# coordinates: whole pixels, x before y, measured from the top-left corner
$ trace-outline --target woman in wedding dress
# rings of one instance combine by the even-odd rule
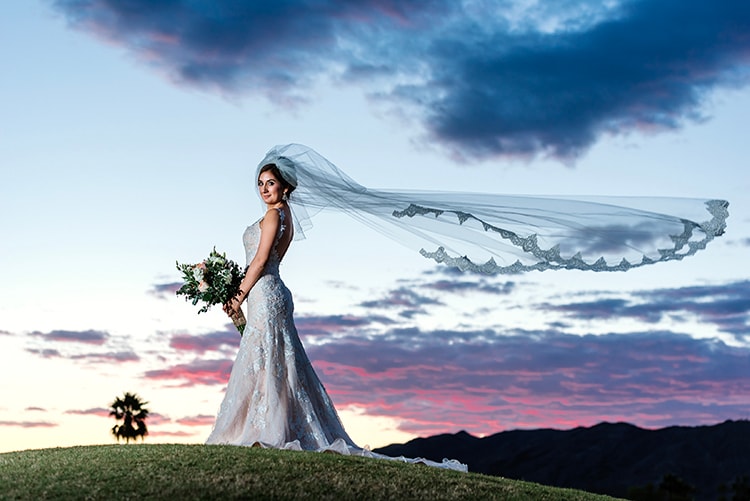
[[[239,293],[223,307],[231,318],[246,300],[248,305],[247,323],[231,373],[225,396],[207,443],[255,446],[300,450],[330,451],[342,454],[401,460],[466,471],[466,466],[456,461],[448,460],[438,463],[422,459],[390,458],[356,446],[345,430],[331,400],[309,361],[294,324],[292,295],[279,276],[279,266],[293,240],[294,228],[288,198],[296,186],[296,181],[289,172],[286,179],[275,164],[264,164],[258,171],[258,191],[267,209],[263,217],[245,230],[243,237],[247,266]]]
[[[292,295],[279,276],[279,266],[292,241],[294,230],[287,198],[295,188],[285,180],[274,163],[261,167],[258,179],[258,190],[268,210],[261,219],[246,229],[243,238],[248,266],[238,294],[224,308],[230,316],[248,301],[248,321],[233,368],[226,394],[208,443],[223,443],[312,450],[330,448],[338,440],[337,447],[354,447],[354,443],[346,433],[332,403],[306,355],[294,324]]]
[[[266,210],[265,215],[244,231],[243,240],[246,251],[247,269],[238,294],[224,306],[230,317],[247,301],[247,324],[216,421],[207,444],[227,444],[335,452],[385,458],[356,446],[347,434],[330,399],[304,351],[293,320],[293,299],[279,275],[279,266],[293,240],[304,238],[314,215],[324,209],[343,212],[408,246],[413,246],[424,257],[470,272],[492,274],[567,269],[601,272],[619,271],[692,256],[724,231],[728,214],[726,201],[664,198],[561,198],[465,193],[373,190],[361,186],[313,150],[299,144],[273,147],[255,171],[258,191]],[[466,466],[450,459],[438,464],[420,459],[391,458],[466,471]],[[711,219],[700,222],[707,212]]]

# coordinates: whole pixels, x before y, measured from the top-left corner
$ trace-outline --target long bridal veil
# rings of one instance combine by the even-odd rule
[[[657,197],[558,197],[423,191],[391,191],[363,187],[311,148],[297,143],[273,147],[257,167],[275,162],[285,177],[293,177],[297,187],[290,198],[295,227],[295,238],[303,238],[312,226],[311,218],[323,210],[340,211],[370,226],[430,259],[468,271],[490,274],[518,273],[532,270],[569,269],[597,271],[623,271],[648,264],[681,259],[694,254],[724,232],[728,215],[728,201]]]

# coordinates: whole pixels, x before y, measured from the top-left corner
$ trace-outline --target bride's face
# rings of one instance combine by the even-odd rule
[[[268,171],[265,171],[260,174],[258,181],[258,187],[260,195],[266,204],[273,205],[282,202],[284,193],[282,183],[276,178],[272,172]]]

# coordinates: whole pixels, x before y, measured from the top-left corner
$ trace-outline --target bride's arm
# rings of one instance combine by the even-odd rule
[[[260,225],[261,233],[257,251],[247,268],[243,279],[239,288],[239,293],[224,305],[224,311],[230,315],[234,312],[238,311],[252,288],[260,278],[270,256],[279,227],[280,223],[280,218],[279,211],[274,209],[269,209],[266,213]]]

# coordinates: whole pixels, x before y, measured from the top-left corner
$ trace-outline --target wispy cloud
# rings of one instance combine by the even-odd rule
[[[24,350],[45,359],[59,358],[86,362],[91,364],[104,363],[138,362],[142,359],[135,351],[127,347],[127,342],[123,343],[123,338],[113,338],[108,331],[90,330],[75,331],[69,330],[52,330],[48,332],[33,331],[29,334],[28,338],[30,345]],[[41,340],[44,345],[43,348],[37,340]],[[92,349],[101,351],[88,351]],[[46,347],[50,343],[52,347]]]
[[[235,348],[239,342],[239,337],[235,329],[234,332],[227,330],[197,335],[187,334],[176,334],[171,336],[170,343],[171,348],[181,351],[188,351],[203,354],[208,351],[220,351],[226,348]]]
[[[136,362],[140,360],[140,357],[134,352],[129,350],[127,351],[96,353],[90,353],[74,355],[67,357],[74,360],[86,360],[99,363],[120,362]]]
[[[697,339],[656,322],[667,316],[672,320],[684,317],[685,325],[718,326],[740,334],[747,324],[750,281],[740,281],[723,284],[629,292],[600,291],[578,296],[547,294],[524,302],[524,307],[544,313],[546,327],[535,329],[506,326],[483,327],[465,317],[455,318],[440,328],[429,328],[402,314],[392,318],[380,314],[423,309],[437,316],[450,310],[450,295],[473,297],[494,302],[497,295],[512,304],[513,293],[529,298],[524,289],[530,284],[456,275],[441,271],[402,281],[373,299],[353,305],[358,314],[338,315],[298,315],[295,319],[310,359],[338,407],[357,407],[369,414],[398,418],[402,429],[422,435],[464,429],[476,434],[492,433],[503,429],[589,425],[605,420],[626,421],[650,428],[674,424],[697,425],[748,416],[750,344],[729,345],[717,339]],[[201,355],[210,351],[225,352],[227,359],[199,360],[145,372],[146,378],[188,388],[195,385],[224,386],[233,362],[228,358],[239,342],[235,333],[216,332],[201,336],[175,335],[169,341],[176,351]],[[584,334],[575,321],[597,322],[617,317],[634,320],[631,332]],[[211,423],[209,415],[175,420],[173,424],[198,427]]]
[[[104,331],[92,330],[79,331],[59,330],[54,330],[46,333],[35,331],[29,334],[32,336],[41,338],[46,341],[70,342],[100,345],[104,344],[109,338],[109,333]]]
[[[44,349],[28,348],[26,351],[44,358],[63,358],[73,360],[79,360],[97,363],[126,362],[136,362],[141,359],[134,351],[107,352],[95,353],[97,352],[78,354],[64,354],[58,350],[48,348]]]
[[[213,425],[215,420],[215,416],[211,415],[198,415],[194,416],[188,416],[181,418],[177,419],[175,422],[181,425],[186,426],[206,426]]]
[[[452,280],[443,279],[424,283],[420,287],[426,289],[431,289],[440,292],[447,292],[461,294],[480,292],[490,294],[509,294],[515,290],[516,284],[511,281],[494,283],[487,279],[471,280]]]
[[[148,416],[148,423],[152,425],[161,425],[165,424],[172,423],[172,419],[165,415],[160,413],[154,412],[150,412]]]
[[[51,349],[48,348],[44,349],[40,349],[30,348],[25,351],[39,356],[42,358],[56,358],[63,357],[59,350]]]
[[[180,288],[183,284],[180,282],[172,282],[168,283],[163,283],[153,284],[151,288],[148,291],[148,293],[155,297],[162,299],[170,299],[174,297],[176,293]]]
[[[263,94],[280,103],[298,103],[308,99],[309,89],[322,79],[360,87],[377,102],[407,107],[421,123],[427,138],[465,157],[548,154],[565,158],[576,157],[604,134],[680,128],[684,123],[705,119],[703,107],[708,94],[716,88],[747,85],[750,5],[743,1],[681,0],[625,1],[612,4],[584,0],[533,3],[509,0],[494,3],[438,0],[432,2],[383,0],[316,2],[305,0],[266,2],[227,0],[205,3],[180,0],[154,5],[150,0],[53,0],[53,5],[75,26],[130,49],[148,64],[168,73],[174,81],[223,92]]]
[[[442,302],[434,298],[426,296],[417,292],[414,288],[403,286],[389,291],[385,297],[361,302],[359,306],[366,308],[385,309],[396,309],[400,310],[399,315],[411,319],[414,315],[427,313],[423,306],[436,305],[440,305]]]
[[[176,431],[166,430],[149,430],[149,437],[191,437],[195,435],[198,431],[188,431],[180,430]]]
[[[91,408],[82,410],[78,410],[74,409],[65,411],[65,414],[78,415],[90,415],[110,418],[110,410],[100,407],[96,408]]]
[[[379,324],[387,325],[395,322],[384,316],[375,314],[365,316],[333,314],[335,315],[302,315],[295,318],[295,324],[301,336],[308,337],[314,337],[327,336],[350,329],[364,329]]]
[[[745,280],[719,285],[695,286],[638,291],[625,297],[605,298],[580,301],[571,301],[560,304],[541,304],[538,308],[548,311],[553,310],[562,312],[571,317],[587,319],[620,317],[636,319],[645,322],[657,322],[668,315],[677,320],[681,318],[687,321],[697,317],[700,321],[715,325],[718,329],[731,334],[739,341],[750,342],[750,281]]]
[[[211,360],[198,360],[188,363],[174,365],[165,369],[149,370],[144,373],[144,377],[151,380],[172,381],[182,382],[181,386],[226,384],[232,367],[232,360],[226,359],[215,359]]]
[[[745,372],[750,363],[750,349],[730,347],[716,340],[697,340],[686,335],[665,331],[579,336],[550,331],[423,331],[419,329],[404,329],[387,333],[382,339],[367,346],[345,339],[310,347],[309,354],[338,405],[355,405],[373,414],[386,415],[402,419],[403,429],[423,434],[447,429],[464,429],[480,434],[503,429],[591,424],[604,420],[621,420],[654,427],[677,423],[696,424],[745,417],[750,410],[747,404],[750,384]]]
[[[27,428],[44,428],[57,427],[59,424],[45,421],[0,421],[0,426],[16,427]]]

